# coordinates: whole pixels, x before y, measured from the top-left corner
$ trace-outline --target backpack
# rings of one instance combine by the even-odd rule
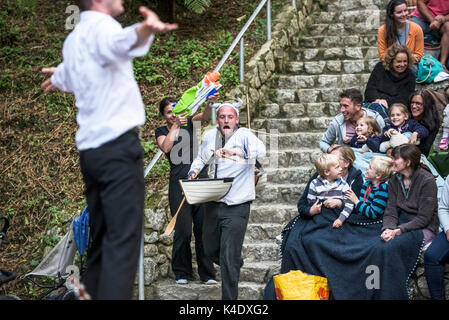
[[[420,61],[419,64],[418,73],[416,78],[416,82],[419,83],[432,83],[436,76],[442,71],[443,71],[443,67],[439,61],[435,58],[432,56],[423,56]]]

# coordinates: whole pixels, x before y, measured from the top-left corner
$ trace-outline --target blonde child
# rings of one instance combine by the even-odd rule
[[[377,142],[376,137],[381,134],[381,129],[378,123],[373,117],[369,116],[363,116],[357,121],[355,129],[355,134],[352,138],[350,142],[350,146],[354,148],[362,148],[361,153],[373,151],[377,148]]]
[[[374,156],[371,160],[369,165],[365,173],[366,182],[363,184],[360,197],[358,198],[352,190],[346,191],[346,199],[354,203],[355,207],[354,212],[372,219],[377,219],[382,216],[387,205],[388,196],[387,181],[391,176],[393,172],[393,163],[391,158],[383,156]]]
[[[315,162],[315,166],[319,176],[315,179],[311,181],[309,188],[309,192],[306,199],[311,203],[321,203],[328,199],[340,199],[344,205],[343,210],[333,224],[333,228],[339,228],[351,213],[355,204],[345,199],[345,194],[350,188],[347,182],[342,179],[342,170],[338,156],[331,154],[323,153]]]
[[[382,134],[378,138],[378,145],[379,143],[378,151],[384,153],[399,145],[406,144],[419,144],[419,139],[426,138],[429,134],[428,129],[414,120],[409,118],[408,110],[406,106],[397,102],[389,108],[389,121],[382,130]]]

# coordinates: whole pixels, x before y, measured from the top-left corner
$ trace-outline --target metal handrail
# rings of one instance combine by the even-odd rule
[[[262,9],[266,3],[267,5],[267,41],[271,41],[271,0],[261,0],[261,1],[232,43],[218,64],[214,71],[219,71],[239,42],[240,42],[239,49],[239,81],[244,82],[244,40],[243,36],[251,24]],[[144,256],[143,252],[144,248],[144,233],[142,232],[141,246],[140,250],[139,267],[139,300],[144,300],[144,268],[143,264]],[[159,149],[157,153],[154,156],[149,165],[145,168],[144,176],[145,178],[161,156],[163,152]],[[213,109],[211,115],[213,124],[215,124],[215,109]],[[296,0],[291,0],[292,6],[296,7]]]
[[[215,71],[219,71],[229,57],[231,53],[246,31],[255,18],[261,10],[267,1],[272,2],[269,0],[262,0],[259,4],[258,6],[245,24],[228,49],[220,61],[215,69]],[[267,30],[272,28],[271,27],[271,22],[268,26],[267,24]],[[270,31],[270,37],[271,35],[271,29]]]

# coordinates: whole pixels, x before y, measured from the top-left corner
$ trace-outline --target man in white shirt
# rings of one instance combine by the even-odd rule
[[[217,112],[217,121],[218,127],[208,131],[204,134],[203,141],[198,156],[194,159],[189,172],[189,179],[193,178],[196,172],[200,171],[213,157],[217,157],[210,165],[209,178],[217,178],[234,177],[232,186],[227,194],[217,202],[211,202],[205,203],[205,217],[203,223],[203,242],[205,254],[210,257],[212,261],[220,265],[222,281],[222,300],[236,300],[238,296],[238,285],[240,269],[243,264],[241,252],[250,211],[250,204],[255,198],[255,182],[254,175],[256,159],[264,157],[266,153],[266,149],[264,145],[249,129],[238,127],[239,119],[238,108],[231,103],[226,102],[219,105]]]
[[[91,244],[88,252],[87,271],[83,279],[87,291],[93,299],[131,299],[138,260],[143,218],[145,186],[143,176],[143,152],[137,130],[145,121],[145,112],[139,89],[134,77],[131,58],[146,55],[156,32],[175,30],[176,25],[162,23],[156,14],[145,7],[141,7],[140,11],[144,18],[143,22],[124,29],[114,18],[124,11],[122,0],[81,0],[77,3],[81,9],[80,21],[66,39],[63,46],[63,61],[55,68],[43,68],[43,72],[52,75],[40,85],[47,92],[57,89],[73,93],[78,111],[77,116],[78,130],[75,138],[77,147],[80,152],[80,164],[86,189],[86,195],[90,216],[90,232]]]

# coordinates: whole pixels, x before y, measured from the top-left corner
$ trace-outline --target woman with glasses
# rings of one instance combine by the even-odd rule
[[[425,138],[421,139],[420,143],[418,146],[421,151],[421,153],[427,157],[434,142],[436,136],[439,130],[441,122],[439,113],[436,106],[433,101],[431,94],[426,89],[422,89],[414,92],[410,95],[408,103],[408,110],[411,116],[411,118],[425,127],[429,130],[429,135]]]

